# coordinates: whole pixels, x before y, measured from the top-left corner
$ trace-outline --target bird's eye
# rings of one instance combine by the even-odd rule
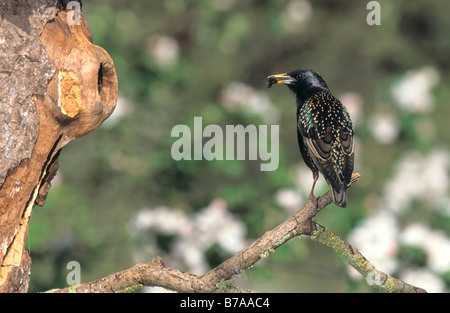
[[[297,77],[299,79],[303,78],[302,77],[302,74],[298,74]]]

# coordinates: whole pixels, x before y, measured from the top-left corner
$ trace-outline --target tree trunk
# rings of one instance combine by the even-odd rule
[[[52,179],[58,167],[57,159],[62,147],[73,139],[83,136],[98,127],[113,111],[116,103],[118,87],[113,61],[103,49],[93,44],[92,37],[81,11],[81,1],[33,0],[9,0],[0,2],[0,224],[0,292],[27,292],[31,263],[31,259],[24,247],[31,214],[35,203],[42,205],[44,201]]]

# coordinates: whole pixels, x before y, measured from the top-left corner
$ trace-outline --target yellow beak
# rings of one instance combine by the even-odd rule
[[[281,74],[279,74],[271,75],[267,77],[268,81],[268,83],[267,87],[270,88],[272,85],[277,84],[290,84],[293,82],[293,78],[285,73]]]

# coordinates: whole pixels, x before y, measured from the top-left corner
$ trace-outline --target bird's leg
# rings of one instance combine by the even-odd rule
[[[309,198],[316,206],[318,205],[317,200],[317,199],[314,195],[314,191],[315,185],[319,177],[319,175],[317,174],[313,174],[313,183],[312,188],[310,193]]]

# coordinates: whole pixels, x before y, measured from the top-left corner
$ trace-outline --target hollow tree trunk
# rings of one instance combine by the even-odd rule
[[[116,103],[118,86],[113,61],[103,49],[93,44],[91,34],[81,11],[81,1],[33,0],[7,0],[0,2],[0,268],[0,292],[26,292],[28,288],[31,260],[24,246],[31,214],[35,204],[43,204],[52,179],[58,167],[57,159],[62,147],[72,140],[88,133],[98,127],[113,111]]]

